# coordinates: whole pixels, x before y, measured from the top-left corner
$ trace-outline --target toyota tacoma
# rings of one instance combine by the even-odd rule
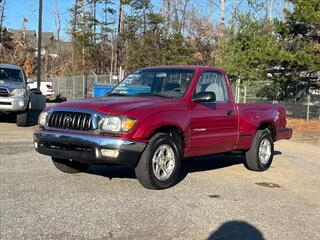
[[[129,75],[121,82],[105,97],[66,102],[55,106],[46,108],[39,117],[39,123],[40,129],[34,133],[34,145],[37,152],[46,155],[51,156],[54,164],[60,171],[67,173],[73,173],[86,170],[91,164],[125,164],[134,167],[136,176],[139,181],[144,187],[152,189],[162,189],[167,188],[175,184],[179,175],[179,171],[184,158],[207,155],[234,152],[245,153],[245,164],[248,169],[256,171],[263,171],[268,169],[271,165],[274,153],[274,142],[283,139],[289,139],[292,135],[292,130],[286,127],[286,111],[283,104],[236,104],[232,95],[230,84],[223,69],[213,67],[195,66],[162,66],[138,69]]]
[[[28,122],[28,113],[31,93],[25,73],[23,68],[15,65],[7,64],[0,64],[0,114],[6,115],[12,113],[17,115],[16,122],[18,126],[26,126]]]

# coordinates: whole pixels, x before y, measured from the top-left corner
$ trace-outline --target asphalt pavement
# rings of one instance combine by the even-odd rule
[[[160,191],[145,190],[138,182],[133,170],[127,167],[114,167],[92,166],[88,173],[74,174],[64,174],[55,169],[49,157],[38,154],[33,150],[32,133],[36,127],[18,128],[12,123],[0,123],[0,239],[7,239],[145,239],[228,239],[255,240],[268,239],[285,240],[320,239],[320,141],[307,142],[297,139],[281,141],[276,144],[276,155],[272,166],[267,172],[253,172],[246,169],[243,164],[243,156],[219,156],[191,159],[184,162],[179,182],[172,188]]]

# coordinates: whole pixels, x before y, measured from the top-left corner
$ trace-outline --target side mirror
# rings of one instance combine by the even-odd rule
[[[35,82],[32,80],[32,79],[28,78],[27,80],[27,84],[31,84]]]
[[[192,100],[192,101],[197,102],[215,102],[216,100],[216,96],[214,92],[200,92],[196,94],[195,94]]]

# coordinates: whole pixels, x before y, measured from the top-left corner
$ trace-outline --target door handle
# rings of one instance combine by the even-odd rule
[[[227,114],[228,116],[232,116],[234,112],[234,111],[230,109],[231,110],[227,110]]]

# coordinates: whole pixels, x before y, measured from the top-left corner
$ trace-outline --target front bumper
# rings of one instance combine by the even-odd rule
[[[39,130],[34,133],[34,143],[36,151],[42,154],[63,159],[70,159],[86,163],[102,163],[119,164],[136,165],[139,160],[141,155],[145,148],[146,143],[124,140],[103,136],[94,135],[76,134]],[[119,153],[114,157],[103,155],[101,150],[114,150]]]
[[[27,108],[28,102],[28,98],[26,97],[0,97],[0,111],[3,112],[16,112],[23,111]]]

